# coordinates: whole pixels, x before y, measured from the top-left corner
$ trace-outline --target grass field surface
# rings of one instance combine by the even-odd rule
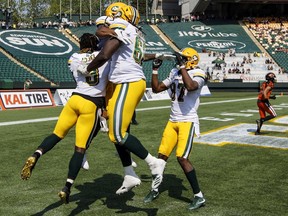
[[[89,171],[81,170],[71,192],[69,205],[62,204],[59,200],[57,194],[65,184],[69,161],[74,151],[74,129],[52,150],[41,157],[29,180],[25,181],[20,178],[20,172],[25,161],[34,151],[46,136],[52,133],[55,124],[62,107],[0,111],[0,127],[1,143],[0,160],[1,164],[0,185],[0,215],[6,216],[15,215],[53,215],[57,216],[76,215],[120,215],[179,216],[183,215],[220,216],[277,216],[288,215],[288,174],[287,170],[288,158],[288,119],[287,115],[288,107],[288,96],[277,96],[276,100],[270,100],[276,110],[278,117],[272,121],[265,122],[263,128],[263,135],[259,136],[253,135],[256,128],[255,120],[259,117],[256,104],[257,92],[212,92],[211,96],[201,98],[201,103],[199,110],[201,138],[195,140],[190,158],[196,169],[200,186],[207,200],[206,206],[195,211],[188,211],[187,207],[193,195],[190,187],[181,168],[178,164],[174,151],[168,161],[164,175],[164,180],[160,188],[160,196],[150,204],[144,204],[143,199],[149,191],[151,183],[151,178],[149,168],[146,163],[135,156],[133,158],[139,166],[135,170],[143,182],[140,186],[125,194],[119,196],[114,193],[121,185],[123,178],[123,170],[119,159],[116,155],[115,147],[110,143],[106,134],[100,133],[94,140],[88,151]],[[169,110],[170,100],[159,101],[141,102],[137,109],[137,120],[140,124],[136,126],[131,125],[131,133],[137,136],[152,154],[156,156],[163,130],[169,117]],[[38,123],[33,121],[38,118]]]

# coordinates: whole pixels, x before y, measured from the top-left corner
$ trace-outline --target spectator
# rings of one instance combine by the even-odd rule
[[[31,84],[32,84],[32,81],[30,79],[26,78],[26,80],[24,82],[24,88],[23,86],[24,90],[28,90],[29,89]]]

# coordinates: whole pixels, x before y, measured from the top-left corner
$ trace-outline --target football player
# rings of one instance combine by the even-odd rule
[[[109,27],[117,16],[118,11],[123,7],[128,5],[121,2],[116,2],[111,4],[107,7],[105,16],[99,17],[96,21],[97,30],[96,35],[100,38],[100,42],[99,46],[102,47],[105,43],[111,36],[121,38],[117,36],[114,30],[109,28]],[[133,167],[137,167],[136,162],[132,159],[129,151],[124,147],[119,145],[115,145],[118,155],[124,168],[124,172],[128,176],[124,179],[129,179],[127,180],[131,182],[128,184],[126,183],[122,185],[120,189],[116,191],[116,194],[120,194],[126,192],[132,188],[140,184],[141,182],[139,178],[134,171]],[[106,102],[108,102],[111,97],[115,87],[113,83],[109,82],[108,87],[110,90],[106,95]],[[130,127],[128,127],[127,131],[129,134]],[[121,39],[124,40],[126,39]]]
[[[256,119],[257,128],[255,134],[256,135],[260,135],[260,131],[262,126],[264,122],[274,118],[277,116],[276,112],[272,106],[269,101],[269,99],[276,99],[276,95],[271,95],[274,87],[274,83],[276,80],[276,76],[274,73],[270,72],[268,73],[267,73],[265,77],[266,81],[261,84],[260,90],[258,95],[257,104],[259,111],[260,119]],[[266,114],[267,113],[270,115],[266,116]]]
[[[81,167],[85,152],[92,140],[97,134],[100,129],[100,124],[99,120],[101,116],[101,111],[105,106],[105,102],[106,86],[108,81],[109,65],[106,63],[95,70],[89,72],[83,72],[78,69],[89,63],[98,55],[98,39],[94,34],[86,33],[80,37],[80,52],[74,53],[70,58],[68,62],[71,71],[77,84],[76,88],[67,102],[60,114],[54,130],[52,134],[45,138],[33,154],[26,161],[21,172],[21,178],[25,180],[29,179],[36,164],[40,157],[49,151],[59,142],[65,137],[70,129],[75,125],[75,149],[70,161],[67,179],[65,185],[58,195],[65,204],[69,203],[70,190],[76,178]]]
[[[134,171],[131,165],[127,166],[131,161],[130,151],[147,162],[153,175],[162,175],[166,162],[151,155],[138,139],[130,133],[128,131],[134,111],[144,94],[146,87],[146,79],[141,65],[144,58],[145,44],[145,40],[140,30],[136,27],[140,19],[138,11],[133,6],[125,6],[120,8],[115,14],[107,32],[112,32],[98,56],[83,70],[92,71],[102,66],[105,62],[110,61],[110,66],[109,81],[114,84],[115,89],[111,98],[108,102],[107,111],[108,111],[109,139],[115,144],[125,150],[127,164],[123,164],[125,173],[123,184],[115,193],[119,194],[123,193],[140,184],[141,181]],[[155,54],[151,54],[145,58],[155,58]],[[105,33],[106,26],[102,26],[101,31]],[[108,16],[109,11],[106,12]]]
[[[192,150],[193,140],[196,128],[198,125],[198,116],[197,112],[200,101],[199,99],[201,90],[206,81],[205,72],[197,67],[199,60],[199,55],[196,50],[189,47],[183,49],[178,53],[176,53],[177,67],[173,68],[167,78],[162,81],[158,81],[158,69],[161,65],[162,61],[157,59],[153,61],[153,68],[151,84],[154,93],[158,93],[167,90],[171,98],[171,108],[170,117],[163,133],[158,152],[158,158],[166,162],[168,159],[174,148],[176,148],[176,155],[178,162],[183,170],[192,188],[194,197],[188,207],[191,210],[197,209],[205,204],[205,200],[199,186],[196,174],[195,169],[189,159]],[[152,189],[144,199],[145,203],[151,202],[158,197],[159,193],[158,189],[162,180],[163,176],[151,176],[155,179],[160,179],[158,184],[153,184],[157,181],[152,182]]]

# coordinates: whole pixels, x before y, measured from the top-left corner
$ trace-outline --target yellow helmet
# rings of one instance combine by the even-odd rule
[[[198,52],[192,48],[188,47],[185,48],[184,48],[179,52],[187,61],[185,62],[185,66],[187,69],[191,69],[195,67],[195,66],[199,64],[198,63],[200,59]]]
[[[120,11],[121,9],[121,14],[120,18],[121,18],[136,26],[137,25],[138,25],[140,18],[140,16],[138,11],[135,7],[128,5],[126,6],[121,8]]]
[[[111,4],[106,8],[105,13],[105,15],[109,17],[120,17],[121,15],[120,9],[127,6],[125,3],[121,2],[116,2]]]

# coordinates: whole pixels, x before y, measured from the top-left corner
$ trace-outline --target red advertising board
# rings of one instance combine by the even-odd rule
[[[52,95],[49,89],[43,89],[39,90],[35,89],[31,90],[6,90],[0,91],[0,107],[2,110],[13,109],[29,108],[38,107],[42,107],[55,106],[54,100]]]

